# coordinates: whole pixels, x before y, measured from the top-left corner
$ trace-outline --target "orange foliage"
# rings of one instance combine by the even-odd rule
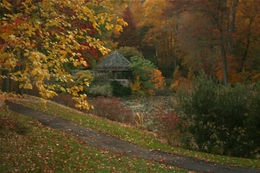
[[[244,79],[241,77],[241,73],[238,72],[239,66],[239,64],[237,59],[238,58],[233,55],[227,55],[228,71],[229,83],[231,84],[239,82],[245,82],[241,79]],[[221,81],[223,78],[223,69],[221,59],[219,56],[217,63],[216,64],[216,73],[217,79]]]
[[[187,90],[190,86],[191,81],[192,77],[192,71],[189,71],[188,75],[188,79],[184,77],[182,77],[180,70],[179,72],[179,67],[177,67],[174,73],[174,80],[171,86],[170,87],[171,90],[178,90],[181,86],[187,88]]]
[[[153,84],[154,82],[154,88],[160,90],[164,89],[164,85],[165,85],[164,81],[164,77],[162,76],[162,72],[160,70],[156,69],[152,71],[151,78],[150,80]]]

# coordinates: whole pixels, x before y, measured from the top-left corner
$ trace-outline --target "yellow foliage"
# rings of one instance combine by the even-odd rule
[[[86,96],[87,98],[86,94],[82,94],[78,97],[73,97],[72,99],[76,101],[78,103],[74,106],[80,109],[85,109],[89,110],[90,109],[94,109],[93,105],[90,105],[86,100]]]
[[[151,78],[151,82],[154,83],[154,88],[160,90],[164,89],[165,84],[164,79],[163,75],[162,77],[162,72],[160,70],[156,69],[152,71]]]
[[[60,90],[65,91],[73,95],[78,103],[78,108],[90,108],[86,101],[83,101],[84,96],[79,95],[79,92],[83,91],[83,86],[77,86],[71,75],[64,70],[64,63],[72,62],[75,66],[82,65],[86,65],[86,60],[79,58],[83,56],[78,51],[89,47],[80,43],[85,42],[90,46],[97,50],[102,54],[106,54],[111,50],[106,47],[106,40],[101,40],[99,34],[102,35],[101,28],[114,31],[122,31],[122,26],[128,25],[111,10],[114,4],[108,1],[92,1],[88,2],[85,0],[47,0],[37,1],[27,0],[17,6],[5,0],[0,2],[0,8],[6,13],[1,17],[0,26],[0,68],[10,71],[11,80],[19,81],[19,87],[27,89],[31,89],[36,86],[43,98],[50,98],[56,95],[55,87],[50,87],[45,83],[53,79],[59,82],[69,83],[74,83],[75,86],[67,88],[65,87],[60,87]],[[73,26],[74,22],[79,22],[88,24],[95,29],[96,34],[89,34],[90,29],[85,27]],[[84,84],[88,85],[89,81],[84,81]],[[93,9],[101,9],[97,12]]]
[[[136,76],[134,83],[130,83],[130,87],[132,91],[141,91],[141,84],[142,82],[140,80],[140,76]]]
[[[137,112],[136,114],[137,120],[135,120],[136,126],[139,128],[143,128],[144,126],[144,114],[143,113]]]

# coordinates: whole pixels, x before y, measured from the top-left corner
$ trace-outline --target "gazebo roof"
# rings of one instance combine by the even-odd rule
[[[105,58],[96,66],[96,70],[109,71],[130,71],[130,66],[131,62],[124,57],[123,55],[116,51],[115,51],[105,56]]]

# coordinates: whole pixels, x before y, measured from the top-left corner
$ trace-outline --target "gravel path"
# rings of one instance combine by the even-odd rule
[[[160,151],[153,150],[147,149],[131,143],[127,142],[106,134],[87,128],[80,126],[66,120],[52,116],[18,104],[8,101],[6,103],[9,107],[10,110],[17,112],[24,115],[29,116],[36,119],[43,124],[50,127],[55,128],[68,133],[77,137],[88,145],[108,151],[120,153],[127,156],[132,156],[154,161],[169,165],[175,166],[186,169],[192,171],[200,172],[223,173],[260,173],[260,169],[254,169],[238,167],[231,166],[218,164],[204,161],[189,157],[176,155]]]

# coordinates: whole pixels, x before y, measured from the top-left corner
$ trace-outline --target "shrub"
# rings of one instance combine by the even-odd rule
[[[108,80],[106,75],[97,75],[99,76],[95,76],[94,80],[91,83],[87,91],[87,94],[95,97],[98,96],[103,96],[107,97],[112,95],[112,88],[110,84],[110,81]]]
[[[155,89],[163,89],[164,87],[164,77],[163,77],[161,72],[157,69],[156,68],[154,64],[148,60],[142,58],[137,56],[133,56],[132,58],[131,56],[131,63],[132,63],[130,67],[135,78],[135,80],[133,84],[131,85],[131,89],[137,93],[140,93],[153,94]],[[138,91],[137,89],[138,87]]]
[[[179,132],[177,128],[177,125],[179,121],[179,115],[177,114],[173,111],[166,110],[158,107],[159,108],[154,109],[151,111],[149,112],[151,113],[149,117],[154,117],[154,124],[152,125],[157,125],[158,130],[157,134],[158,133],[163,137],[167,139],[168,143],[175,146],[180,145],[179,138]]]
[[[120,47],[117,51],[121,54],[126,58],[127,58],[129,61],[132,56],[137,56],[143,59],[144,59],[144,58],[141,52],[140,52],[134,47],[124,46],[126,47]]]
[[[100,96],[99,97],[90,99],[88,100],[90,104],[94,106],[94,108],[95,109],[86,111],[87,113],[91,113],[95,115],[109,119],[113,121],[116,121],[128,124],[134,124],[133,115],[131,109],[121,102],[119,98],[111,97],[107,98]]]
[[[121,102],[119,98],[113,97],[111,96],[107,98],[102,96],[97,96],[99,97],[88,97],[88,100],[89,104],[94,106],[94,109],[86,110],[83,111],[87,113],[88,113],[109,119],[110,120],[124,123],[128,124],[135,125],[134,119],[133,117],[132,110],[125,105],[125,104]],[[75,102],[76,101],[72,100],[72,96],[68,94],[63,93],[51,99],[56,102],[70,107],[75,108]]]
[[[126,96],[130,96],[132,92],[131,88],[127,87],[126,87],[122,85],[117,81],[111,81],[112,91],[113,96],[119,97]]]
[[[63,105],[68,106],[74,108],[75,108],[75,106],[76,102],[72,99],[72,96],[66,93],[60,93],[59,95],[52,98],[51,100]]]
[[[104,84],[102,85],[101,83],[100,85],[98,84],[91,85],[87,92],[89,95],[94,96],[103,96],[107,97],[111,95],[112,95],[112,88],[110,84],[108,83]]]
[[[255,132],[260,130],[259,121],[259,111],[260,113],[259,103],[260,95],[258,85],[251,87],[240,84],[226,87],[216,83],[213,79],[208,78],[203,74],[195,79],[191,90],[186,90],[181,88],[177,91],[176,96],[178,104],[178,110],[183,113],[179,124],[179,128],[183,134],[182,140],[186,145],[187,147],[191,148],[194,141],[200,151],[228,155],[246,157],[252,157],[260,153],[259,146],[260,135]]]

